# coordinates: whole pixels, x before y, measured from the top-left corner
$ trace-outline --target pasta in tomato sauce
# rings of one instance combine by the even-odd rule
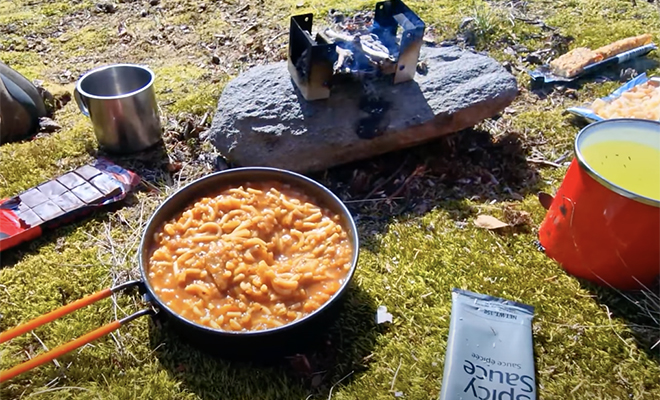
[[[166,305],[184,318],[212,328],[230,331],[245,331],[269,329],[287,324],[315,311],[331,298],[342,286],[351,267],[352,247],[347,233],[342,225],[340,216],[319,205],[301,190],[279,182],[269,181],[248,183],[220,191],[219,195],[201,198],[173,219],[165,223],[155,235],[155,246],[149,260],[148,279],[155,292]]]

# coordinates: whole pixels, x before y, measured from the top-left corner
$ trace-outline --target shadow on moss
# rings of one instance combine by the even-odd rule
[[[344,385],[368,368],[369,358],[382,330],[374,321],[376,306],[373,299],[354,282],[332,313],[319,316],[323,319],[312,326],[305,325],[293,332],[287,348],[270,349],[266,348],[262,357],[239,345],[227,358],[225,346],[235,346],[218,337],[217,341],[195,341],[188,330],[181,330],[161,316],[157,316],[149,326],[151,345],[163,367],[188,390],[194,392],[201,398],[242,398],[279,399],[285,394],[296,393],[296,398],[306,398],[310,395],[326,398],[333,385],[341,380]],[[252,354],[245,357],[238,355],[242,350]]]
[[[476,210],[465,204],[465,200],[485,202],[495,201],[499,202],[520,200],[530,193],[536,193],[542,186],[537,171],[526,162],[526,149],[521,138],[514,132],[494,139],[488,132],[476,129],[469,129],[411,149],[407,149],[335,168],[313,177],[327,186],[345,202],[358,222],[358,226],[373,231],[385,231],[392,219],[403,220],[426,214],[434,208],[446,209],[454,220],[462,220],[476,214]]]
[[[620,291],[616,289],[599,286],[585,280],[580,280],[581,286],[592,293],[600,304],[605,307],[611,318],[624,320],[631,331],[638,348],[646,352],[651,359],[660,364],[660,321],[660,280],[655,287],[645,291]],[[626,343],[631,347],[631,343]]]

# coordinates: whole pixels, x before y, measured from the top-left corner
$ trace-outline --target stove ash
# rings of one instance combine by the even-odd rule
[[[356,78],[366,86],[369,79],[392,75],[394,84],[414,79],[425,28],[425,23],[400,0],[391,0],[377,3],[373,17],[361,15],[357,15],[351,19],[320,30],[313,39],[312,32],[313,14],[305,14],[291,17],[288,68],[293,80],[307,101],[329,98],[334,77],[347,76]]]
[[[395,72],[399,51],[400,37],[395,37],[376,23],[370,27],[357,32],[338,31],[332,28],[327,28],[319,33],[327,42],[336,44],[337,58],[333,65],[333,74],[339,74],[354,75],[360,78],[369,77],[376,77],[380,75],[389,75]]]

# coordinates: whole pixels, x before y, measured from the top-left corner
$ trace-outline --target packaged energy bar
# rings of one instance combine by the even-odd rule
[[[535,309],[531,306],[499,298],[458,289],[452,289],[452,312],[440,400],[536,400],[535,372],[532,339],[532,321]]]
[[[527,71],[533,80],[537,81],[541,81],[546,84],[561,82],[571,82],[599,70],[615,65],[621,64],[635,58],[643,56],[658,48],[654,43],[652,43],[632,49],[598,62],[592,64],[585,67],[583,71],[579,74],[569,78],[558,76],[553,73],[548,65],[543,65],[534,70],[529,70]]]
[[[53,229],[77,219],[102,206],[122,200],[140,181],[139,176],[105,159],[99,159],[92,165],[86,165],[46,182],[8,199],[0,199],[0,252],[26,241],[32,240],[40,236],[45,229]]]

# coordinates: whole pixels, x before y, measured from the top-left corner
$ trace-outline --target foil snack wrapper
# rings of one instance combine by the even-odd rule
[[[571,82],[600,69],[614,65],[621,64],[634,58],[640,57],[645,55],[658,48],[654,43],[651,43],[646,45],[633,49],[627,51],[596,63],[586,66],[582,72],[574,77],[568,78],[556,75],[552,73],[550,66],[546,64],[541,66],[534,70],[527,70],[527,73],[536,81],[541,81],[547,84],[554,83]]]
[[[0,251],[7,249],[40,236],[44,230],[52,229],[71,222],[103,206],[123,200],[140,182],[140,176],[117,165],[106,159],[100,159],[91,165],[86,165],[39,185],[8,199],[0,200]]]
[[[636,86],[643,84],[650,81],[645,72],[632,79],[614,91],[609,95],[600,99],[606,102],[610,102],[622,95],[625,92]],[[572,114],[582,117],[588,121],[594,122],[606,119],[598,115],[588,106],[582,106],[580,107],[569,107],[566,111]]]
[[[531,306],[500,298],[459,289],[452,289],[452,309],[440,400],[536,400],[536,389],[532,334],[532,321],[535,309]]]

